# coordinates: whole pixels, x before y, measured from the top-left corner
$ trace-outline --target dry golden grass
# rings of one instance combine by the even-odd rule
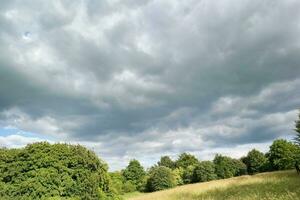
[[[222,199],[239,200],[261,199],[270,200],[274,199],[291,200],[300,199],[300,177],[293,171],[285,171],[281,172],[264,173],[251,176],[244,176],[227,179],[187,185],[181,186],[168,190],[145,194],[142,194],[138,196],[128,198],[128,200],[203,200],[224,200]]]

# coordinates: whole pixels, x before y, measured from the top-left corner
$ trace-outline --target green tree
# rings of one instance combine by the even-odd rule
[[[247,174],[247,166],[239,159],[232,159],[233,165],[235,171],[234,176],[239,176]]]
[[[144,180],[145,175],[146,175],[145,171],[143,167],[139,162],[139,161],[134,159],[129,162],[129,164],[123,172],[123,175],[126,181],[130,181],[135,185],[138,190],[141,190],[143,186]]]
[[[57,144],[50,144],[46,142],[31,144],[21,149],[1,149],[0,156],[0,189],[1,199],[46,199],[49,197],[81,199],[98,199],[102,197],[107,199],[114,196],[112,192],[107,169],[107,165],[95,155],[95,153],[79,145]],[[1,193],[5,194],[4,197]]]
[[[161,160],[157,163],[159,167],[160,166],[164,166],[167,167],[171,169],[174,169],[175,165],[175,162],[168,156],[163,156],[159,159]]]
[[[277,140],[275,140],[270,147],[270,149],[268,153],[268,158],[270,163],[273,170],[283,170],[290,169],[294,168],[295,158],[296,158],[298,153],[299,153],[299,148],[294,144],[285,140],[281,139]]]
[[[184,169],[185,169],[189,166],[193,165],[194,166],[198,164],[199,162],[197,158],[195,156],[188,153],[182,153],[176,161],[176,167],[180,167]]]
[[[220,178],[228,178],[245,174],[246,172],[246,166],[242,161],[235,159],[229,158],[231,157],[224,156],[217,154],[214,159],[213,161],[215,165],[215,171],[219,179]]]
[[[183,170],[182,179],[185,185],[186,184],[192,183],[193,179],[193,173],[196,166],[197,165],[190,165],[184,169]]]
[[[296,119],[295,125],[295,129],[294,130],[296,131],[296,135],[294,139],[295,143],[300,146],[300,112],[299,110],[298,119],[297,121]]]
[[[184,170],[181,168],[176,168],[173,170],[173,174],[175,179],[175,185],[183,185],[184,183],[182,178],[183,176]]]
[[[204,162],[200,162],[195,168],[193,172],[193,182],[204,182],[217,179],[217,176],[215,172],[215,166],[213,162],[209,161],[202,161]]]
[[[159,167],[155,167],[150,171],[149,178],[147,181],[147,185],[146,187],[149,192],[157,191],[174,187],[176,185],[176,181],[173,173],[172,170],[167,167],[163,166],[157,166]]]
[[[265,155],[261,152],[255,149],[250,150],[245,158],[243,158],[243,162],[246,164],[248,173],[251,174],[253,174],[265,171],[267,162],[268,161]]]

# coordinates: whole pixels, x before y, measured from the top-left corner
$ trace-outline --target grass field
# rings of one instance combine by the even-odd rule
[[[300,176],[294,171],[282,171],[278,172],[274,172],[258,174],[253,176],[244,176],[221,180],[219,180],[203,183],[193,184],[177,187],[176,188],[158,192],[145,194],[137,193],[131,195],[125,196],[125,199],[130,200],[276,200],[300,200]]]

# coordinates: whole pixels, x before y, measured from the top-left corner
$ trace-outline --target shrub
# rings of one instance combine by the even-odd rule
[[[164,166],[159,166],[152,169],[149,175],[149,178],[147,182],[147,191],[151,192],[153,191],[157,191],[174,187],[176,183],[174,176],[174,175],[172,172],[172,170]]]
[[[215,166],[213,162],[209,161],[202,161],[204,162],[200,162],[195,168],[193,172],[193,182],[204,182],[217,179],[217,176],[215,172]]]
[[[133,192],[137,190],[135,184],[131,181],[126,181],[123,185],[122,191],[123,189],[124,193],[128,193]]]

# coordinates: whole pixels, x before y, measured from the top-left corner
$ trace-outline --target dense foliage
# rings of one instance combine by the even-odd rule
[[[295,159],[296,157],[299,153],[299,148],[294,144],[285,140],[281,139],[277,140],[276,139],[270,147],[270,150],[268,154],[268,158],[271,166],[273,170],[283,170],[290,169],[294,168],[295,164]]]
[[[171,188],[175,186],[176,181],[173,174],[171,169],[167,167],[163,166],[157,166],[159,167],[154,167],[150,172],[148,182],[147,180],[147,185],[146,187],[149,192],[162,190],[165,189]]]
[[[175,167],[175,162],[168,156],[163,156],[159,159],[161,160],[157,163],[159,167],[160,166],[164,166],[167,167],[171,169],[174,169]]]
[[[52,197],[59,197],[77,199],[95,199],[112,197],[107,170],[107,165],[97,157],[94,153],[79,145],[55,144],[52,145],[45,142],[28,145],[21,149],[0,149],[0,193],[1,199],[46,199]]]
[[[243,162],[246,164],[248,173],[251,174],[253,174],[265,171],[266,170],[266,166],[268,161],[265,155],[261,152],[255,149],[254,149],[250,151],[244,159],[243,157]]]
[[[143,167],[142,166],[139,162],[139,161],[134,159],[129,162],[129,164],[123,172],[123,175],[126,181],[130,181],[138,190],[142,190],[143,188],[143,183],[145,178],[146,172],[145,172]]]
[[[199,161],[198,160],[195,156],[188,153],[182,153],[181,155],[180,153],[178,160],[176,162],[176,167],[187,168],[189,166],[193,166],[197,165]]]
[[[204,182],[217,179],[217,176],[215,172],[215,166],[213,162],[209,161],[202,161],[204,162],[200,162],[195,168],[193,172],[193,182]]]
[[[239,160],[233,159],[229,157],[220,155],[217,154],[214,159],[213,161],[215,165],[215,171],[218,178],[228,178],[241,175],[246,174],[246,165]]]

